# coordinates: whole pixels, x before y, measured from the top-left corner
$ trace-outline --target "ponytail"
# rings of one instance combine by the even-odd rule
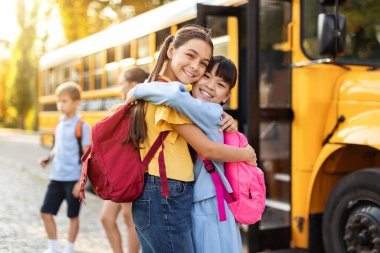
[[[147,136],[147,126],[145,120],[145,107],[146,103],[144,100],[140,100],[137,104],[130,108],[131,111],[132,109],[131,116],[131,120],[132,124],[129,130],[129,132],[127,142],[131,142],[134,146],[137,149],[141,149],[140,144],[144,141]]]
[[[169,35],[165,40],[162,45],[160,51],[157,61],[151,73],[148,78],[148,82],[151,82],[157,80],[157,79],[167,58],[167,53],[170,43],[172,43],[174,38],[174,36],[173,35]]]
[[[137,105],[130,109],[134,110],[133,111],[131,120],[133,122],[129,132],[129,137],[128,142],[132,142],[136,149],[141,149],[140,144],[146,139],[147,135],[147,126],[145,120],[145,111],[146,101],[141,100]],[[170,44],[173,40],[175,36],[169,35],[165,40],[161,47],[159,55],[156,63],[151,73],[148,78],[148,82],[155,81],[158,77],[162,68],[167,57],[167,52]]]

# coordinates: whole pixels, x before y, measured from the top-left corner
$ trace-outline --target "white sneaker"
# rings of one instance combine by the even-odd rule
[[[73,253],[74,251],[74,250],[73,246],[66,245],[66,246],[62,253]]]

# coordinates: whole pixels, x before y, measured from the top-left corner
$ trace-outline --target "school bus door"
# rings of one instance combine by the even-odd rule
[[[291,123],[293,116],[291,105],[291,73],[290,68],[291,58],[288,33],[291,16],[291,6],[290,2],[279,0],[250,1],[246,4],[236,7],[213,6],[198,4],[197,8],[199,24],[212,29],[213,25],[210,21],[212,16],[236,17],[238,23],[236,27],[237,45],[234,53],[229,52],[229,57],[236,55],[239,74],[238,79],[237,106],[226,111],[239,121],[239,130],[247,135],[250,143],[255,149],[258,156],[259,166],[264,170],[268,192],[266,208],[261,222],[241,229],[244,248],[244,252],[254,253],[267,249],[282,249],[290,247],[290,218],[291,206],[290,202],[291,190],[291,168],[291,147],[290,143]]]

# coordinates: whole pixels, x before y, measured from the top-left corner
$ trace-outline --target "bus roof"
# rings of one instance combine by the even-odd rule
[[[116,46],[124,44],[137,38],[142,37],[151,33],[191,19],[196,17],[196,4],[201,3],[211,5],[233,5],[243,2],[240,0],[177,0],[164,5],[112,26],[104,30],[74,42],[55,50],[49,52],[42,56],[39,62],[40,69],[47,69],[53,66],[70,62],[88,55]]]

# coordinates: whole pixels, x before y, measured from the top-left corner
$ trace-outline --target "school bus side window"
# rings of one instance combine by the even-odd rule
[[[95,89],[101,89],[102,87],[102,77],[103,71],[102,56],[102,52],[99,52],[94,55],[94,66],[95,84]]]
[[[136,64],[140,67],[149,72],[149,65],[153,60],[151,56],[150,58],[150,42],[149,37],[151,36],[146,36],[139,38],[137,41],[137,60]]]
[[[49,69],[49,79],[48,88],[49,86],[48,90],[48,94],[54,94],[55,89],[57,81],[56,83],[56,80],[54,68],[50,68],[52,69]]]
[[[83,74],[84,82],[84,90],[89,90],[90,88],[90,60],[88,55],[87,57],[83,58],[83,62],[84,70]]]
[[[161,30],[157,32],[156,33],[155,49],[156,52],[159,51],[160,48],[162,44],[168,35],[170,35],[170,28],[171,27],[167,28]]]
[[[107,62],[105,68],[106,71],[107,87],[111,87],[116,85],[116,76],[118,67],[118,63],[115,62],[116,59],[115,54],[115,48],[110,48],[108,49],[107,50]]]

